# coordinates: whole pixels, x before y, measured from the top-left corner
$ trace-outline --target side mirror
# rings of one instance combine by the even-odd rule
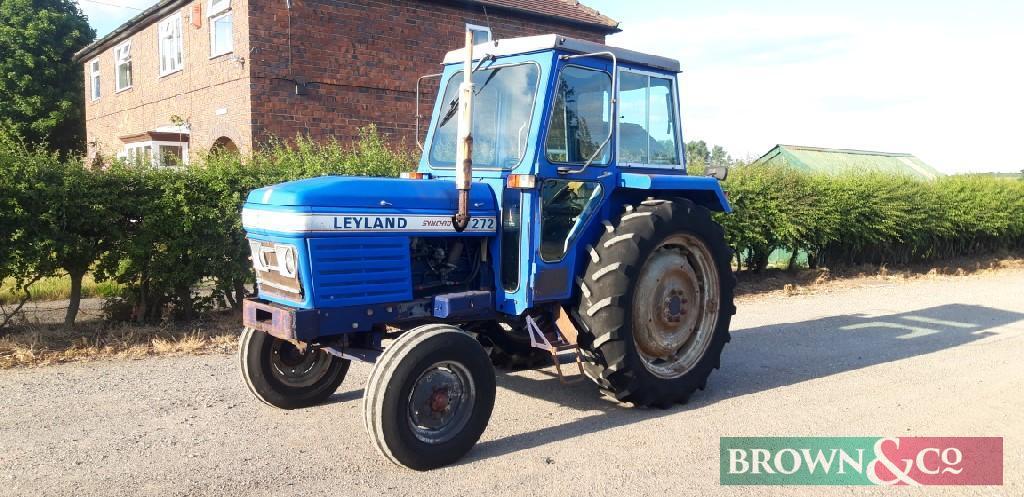
[[[727,166],[715,166],[711,167],[707,167],[705,171],[705,175],[716,179],[719,181],[724,181],[727,179],[729,170]]]

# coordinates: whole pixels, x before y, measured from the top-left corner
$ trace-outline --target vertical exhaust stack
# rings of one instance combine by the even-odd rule
[[[468,203],[472,180],[472,150],[473,146],[472,129],[472,118],[474,87],[472,82],[473,70],[473,32],[467,29],[465,33],[466,44],[464,66],[464,80],[460,85],[459,108],[457,131],[458,139],[456,161],[456,188],[458,192],[458,209],[453,218],[453,225],[456,231],[461,232],[465,230],[470,221],[469,207]]]

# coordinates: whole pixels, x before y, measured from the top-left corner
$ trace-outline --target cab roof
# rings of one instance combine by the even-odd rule
[[[497,40],[474,46],[474,58],[478,59],[486,55],[492,55],[497,57],[536,52],[547,50],[557,50],[580,54],[600,52],[611,52],[622,62],[648,66],[656,69],[678,73],[682,69],[678,60],[642,53],[618,47],[614,47],[594,42],[553,34]],[[448,64],[461,63],[463,60],[465,48],[461,48],[447,53],[443,63]]]

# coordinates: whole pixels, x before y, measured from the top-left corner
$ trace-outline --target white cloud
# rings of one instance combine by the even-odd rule
[[[1024,162],[1012,146],[1018,142],[1016,118],[1024,114],[1024,67],[1015,51],[1024,45],[1024,31],[938,24],[856,20],[837,16],[767,16],[734,12],[712,17],[663,17],[654,21],[625,26],[625,31],[608,39],[611,44],[680,58],[684,68],[682,79],[684,130],[689,138],[721,144],[738,156],[758,156],[777,143],[911,152],[944,171],[1016,171],[1024,168]]]

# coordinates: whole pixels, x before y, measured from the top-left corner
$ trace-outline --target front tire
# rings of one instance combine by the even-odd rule
[[[590,249],[591,262],[580,284],[582,294],[578,315],[586,330],[579,336],[586,373],[607,394],[622,402],[631,402],[636,405],[666,407],[676,403],[685,403],[696,390],[703,389],[711,372],[719,367],[721,351],[729,339],[729,325],[735,310],[733,299],[735,280],[730,266],[731,251],[724,239],[723,229],[711,218],[710,212],[686,199],[650,199],[635,207],[629,207],[616,226],[610,225],[596,246]]]
[[[369,434],[379,452],[394,463],[420,471],[432,469],[453,463],[465,455],[477,442],[488,424],[496,394],[495,373],[486,352],[476,339],[455,326],[435,324],[422,326],[406,332],[385,350],[376,363],[368,381],[364,398],[364,423]]]
[[[303,352],[290,342],[276,338],[264,332],[246,328],[240,338],[239,357],[242,376],[249,390],[262,402],[281,409],[296,409],[320,404],[335,392],[344,379],[350,366],[349,360],[333,356],[320,349],[308,348]]]

